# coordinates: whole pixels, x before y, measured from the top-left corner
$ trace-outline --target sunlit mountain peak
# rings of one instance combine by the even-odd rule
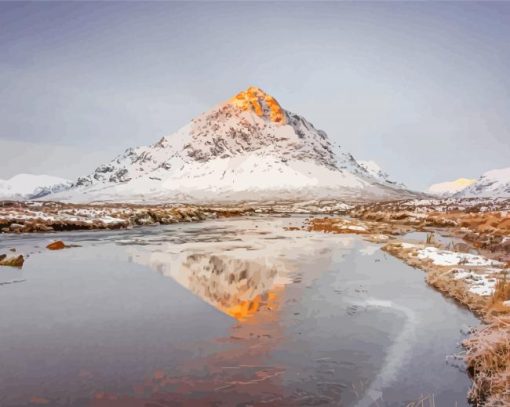
[[[244,111],[251,111],[258,115],[275,123],[284,124],[288,122],[284,111],[276,99],[259,88],[254,86],[251,86],[245,90],[240,92],[228,101],[228,102]]]

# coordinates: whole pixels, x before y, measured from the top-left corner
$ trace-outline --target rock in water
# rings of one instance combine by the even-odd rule
[[[3,266],[8,266],[21,268],[23,266],[24,262],[24,258],[22,255],[6,258],[8,257],[4,254],[0,256],[0,265]]]
[[[64,243],[61,241],[56,241],[47,245],[46,248],[50,250],[60,250],[65,248],[66,247]]]

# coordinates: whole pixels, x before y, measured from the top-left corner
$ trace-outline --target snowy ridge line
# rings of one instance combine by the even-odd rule
[[[394,199],[418,196],[402,186],[370,172],[340,147],[331,142],[325,132],[317,129],[303,117],[283,109],[275,99],[258,88],[251,87],[227,101],[200,115],[175,133],[145,147],[130,148],[110,162],[99,166],[93,173],[79,178],[69,190],[49,195],[46,199],[76,202],[107,201],[132,202],[160,201],[188,202],[211,201],[268,200],[351,199],[355,200]]]

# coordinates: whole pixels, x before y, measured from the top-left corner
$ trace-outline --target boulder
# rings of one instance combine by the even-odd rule
[[[8,266],[21,268],[22,267],[24,262],[24,258],[22,255],[11,257],[8,258],[5,254],[1,255],[0,256],[0,266]]]
[[[50,250],[60,250],[65,248],[66,247],[64,243],[61,241],[56,241],[47,245],[46,248]]]

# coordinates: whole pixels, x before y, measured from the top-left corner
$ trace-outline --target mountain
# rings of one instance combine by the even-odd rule
[[[0,199],[5,200],[17,200],[34,199],[52,193],[57,193],[69,188],[72,186],[72,182],[63,178],[45,175],[19,174],[7,180],[0,180]]]
[[[427,192],[433,195],[436,195],[442,197],[447,197],[459,192],[476,182],[476,180],[474,179],[460,178],[456,180],[438,183],[432,185],[428,188]]]
[[[202,114],[172,135],[162,138],[153,145],[128,149],[109,163],[101,165],[90,175],[79,178],[71,189],[62,193],[52,195],[47,199],[75,201],[221,201],[244,200],[299,200],[317,198],[362,199],[385,199],[413,195],[409,191],[374,176],[357,162],[352,156],[330,141],[325,132],[317,129],[303,117],[285,110],[273,97],[256,87],[250,87],[209,111]]]
[[[365,170],[374,178],[380,182],[385,183],[403,188],[406,186],[402,183],[398,183],[395,181],[391,180],[390,176],[385,172],[381,168],[375,161],[370,161],[358,160],[359,165]]]
[[[475,182],[466,188],[455,194],[454,196],[462,198],[467,197],[492,197],[494,198],[499,197],[510,198],[510,167],[507,168],[497,169],[486,172]]]

